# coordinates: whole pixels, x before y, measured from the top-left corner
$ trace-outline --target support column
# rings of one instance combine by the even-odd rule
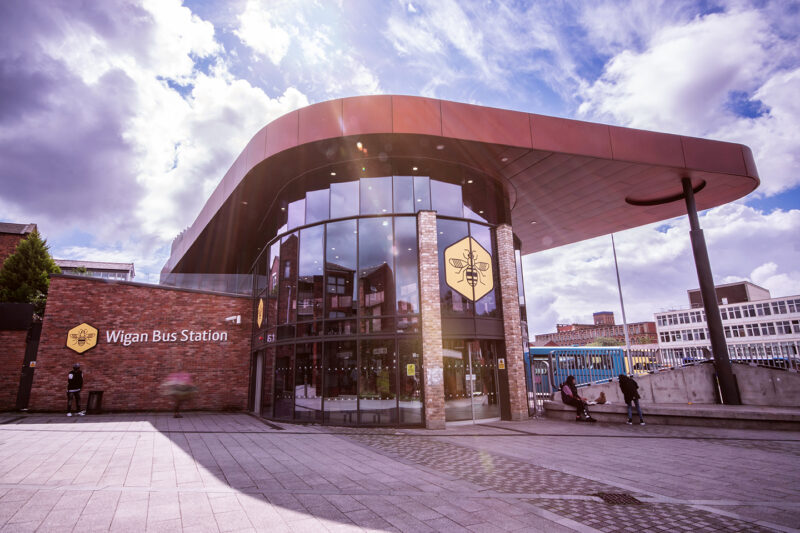
[[[430,429],[443,429],[445,425],[445,403],[443,379],[443,356],[441,311],[439,287],[437,227],[435,211],[420,211],[417,216],[418,248],[418,257],[420,284],[422,340],[422,356],[425,409],[425,428]]]
[[[510,405],[512,420],[522,420],[528,418],[527,396],[522,338],[518,285],[512,227],[507,224],[502,224],[496,228],[497,254],[497,261],[499,270],[500,290],[500,297],[502,308],[507,370],[508,374]]]
[[[694,193],[690,178],[682,178],[683,191],[690,223],[690,236],[700,289],[706,316],[714,362],[719,382],[723,404],[740,405],[741,403],[731,367],[712,275],[711,268],[703,232],[700,227],[694,197]]]

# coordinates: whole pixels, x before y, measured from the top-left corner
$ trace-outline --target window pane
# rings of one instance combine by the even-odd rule
[[[393,180],[394,200],[394,213],[411,213],[415,212],[414,205],[413,180],[412,176],[394,176]]]
[[[270,248],[268,261],[267,300],[265,304],[264,318],[265,326],[275,326],[277,317],[280,265],[280,242],[275,242]]]
[[[306,193],[306,224],[322,221],[329,219],[329,212],[330,192],[328,188],[323,190],[311,191]]]
[[[295,420],[322,422],[322,342],[298,344],[296,348],[295,365],[295,380],[294,384],[295,394]]]
[[[359,184],[356,180],[352,182],[338,183],[331,184],[330,189],[331,200],[330,205],[331,219],[353,216],[357,215],[359,211],[359,203],[358,198]]]
[[[428,176],[416,176],[414,179],[414,184],[415,212],[422,210],[431,210],[430,195],[430,181]]]
[[[419,313],[418,269],[418,255],[416,219],[411,217],[397,217],[395,221],[395,262],[397,286],[397,314],[401,315]]]
[[[488,317],[499,317],[500,313],[497,305],[499,284],[499,275],[496,256],[494,249],[491,231],[488,227],[476,224],[470,224],[471,235],[492,257],[492,279],[480,270],[476,268],[477,279],[477,283],[485,288],[489,284],[493,284],[493,289],[475,303],[475,309],[476,315]]]
[[[324,422],[339,425],[356,425],[355,417],[357,410],[357,385],[358,373],[356,351],[356,345],[354,341],[345,341],[341,342],[326,342],[324,358]]]
[[[286,419],[291,418],[292,414],[293,400],[293,381],[292,358],[293,346],[278,346],[277,350],[275,366],[275,388],[274,417]]]
[[[360,311],[362,316],[372,316],[393,315],[395,302],[393,275],[393,258],[392,247],[393,243],[391,218],[373,218],[359,220],[359,278],[360,288],[358,292],[360,300]]]
[[[280,283],[280,292],[278,310],[278,324],[282,324],[296,321],[296,293],[298,238],[296,233],[281,238],[279,275]]]
[[[361,347],[359,391],[360,403],[360,423],[367,425],[391,424],[397,422],[396,385],[396,361],[394,345],[394,340],[361,340]]]
[[[431,190],[432,209],[441,215],[463,217],[462,194],[461,186],[447,183],[437,180],[430,180]]]
[[[362,178],[360,181],[360,210],[361,214],[387,214],[391,212],[392,206],[392,177],[379,177],[377,178]]]
[[[288,230],[305,224],[305,198],[289,203],[288,210]]]
[[[447,285],[445,271],[444,252],[446,248],[467,237],[468,228],[466,222],[437,219],[438,241],[438,263],[440,275],[440,284],[441,306],[443,316],[471,316],[473,303],[461,294]]]
[[[355,315],[356,311],[354,296],[356,292],[357,240],[356,220],[348,220],[326,225],[326,251],[325,276],[326,308],[325,313],[328,318],[342,318]]]
[[[324,227],[320,225],[302,230],[300,234],[300,249],[298,283],[298,321],[317,319],[323,317],[323,241]]]
[[[400,425],[422,425],[423,419],[422,354],[421,341],[417,339],[403,340],[398,342],[398,356],[400,368],[399,391],[399,409]]]

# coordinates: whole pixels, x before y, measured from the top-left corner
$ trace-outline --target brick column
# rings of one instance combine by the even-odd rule
[[[417,216],[418,242],[422,332],[423,375],[425,406],[425,426],[429,429],[441,429],[445,427],[443,371],[442,328],[439,286],[437,228],[435,211],[420,211]]]
[[[500,284],[506,356],[506,362],[508,373],[510,403],[512,420],[528,419],[527,397],[522,340],[518,287],[512,229],[507,223],[496,227],[497,255]]]

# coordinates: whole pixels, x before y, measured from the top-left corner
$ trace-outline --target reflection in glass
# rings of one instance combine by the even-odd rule
[[[322,190],[310,191],[306,193],[306,224],[310,224],[316,222],[324,221],[329,219],[329,199],[330,193],[329,189],[324,189]]]
[[[265,304],[264,322],[265,321],[264,327],[273,326],[277,323],[279,283],[280,247],[280,243],[276,241],[270,248],[268,264],[267,297]]]
[[[359,190],[359,184],[356,180],[351,182],[335,183],[330,185],[330,215],[332,219],[354,216],[358,214],[359,206],[358,194]]]
[[[392,217],[360,219],[359,224],[359,287],[358,291],[361,316],[367,317],[372,316],[393,315],[395,302],[393,275],[393,254]]]
[[[431,209],[429,176],[416,176],[414,179],[414,192],[415,212],[422,210],[429,210]]]
[[[300,230],[300,248],[298,282],[298,299],[297,320],[302,321],[323,318],[323,288],[324,226],[320,225]]]
[[[432,208],[440,215],[459,217],[463,217],[462,191],[461,186],[437,180],[430,180]]]
[[[274,346],[267,346],[264,352],[263,381],[261,397],[261,415],[267,417],[274,416],[273,409],[275,395],[274,384],[274,367],[276,350]]]
[[[399,423],[405,425],[415,425],[423,423],[423,402],[422,369],[422,344],[420,339],[398,340],[399,378]]]
[[[360,211],[362,215],[377,214],[387,214],[391,212],[392,208],[392,177],[378,177],[376,178],[362,178],[360,181]]]
[[[280,290],[278,310],[278,324],[296,321],[296,298],[297,294],[296,290],[297,268],[298,236],[294,233],[281,238],[280,266],[279,270]]]
[[[325,335],[355,335],[356,331],[356,320],[327,320],[325,323]]]
[[[443,344],[443,370],[445,401],[445,419],[449,421],[468,420],[472,419],[471,390],[471,376],[466,345],[464,340],[452,340],[444,339]]]
[[[438,258],[440,277],[441,310],[443,316],[472,316],[473,302],[462,295],[447,285],[445,270],[444,253],[446,248],[468,236],[467,222],[441,219],[437,219],[438,239]]]
[[[488,252],[492,255],[492,282],[494,288],[475,303],[475,312],[477,316],[492,317],[500,317],[500,312],[497,305],[497,292],[499,288],[499,275],[496,258],[493,252],[494,249],[491,229],[482,225],[471,223],[470,226],[471,236]],[[478,271],[478,283],[486,283],[491,280],[483,279],[484,274]]]
[[[304,225],[305,221],[305,198],[290,203],[288,207],[288,229],[292,229]]]
[[[500,416],[496,376],[496,341],[470,341],[468,345],[470,352],[471,369],[473,376],[473,390],[472,394],[473,412],[475,419],[495,418]]]
[[[295,379],[294,383],[295,397],[295,420],[318,422],[322,422],[322,342],[297,344],[295,359]]]
[[[500,416],[496,374],[496,359],[498,351],[502,349],[502,342],[496,341],[459,340],[443,340],[443,371],[445,395],[445,417],[447,421],[493,418]]]
[[[395,248],[394,246],[397,292],[397,314],[401,315],[419,313],[418,268],[417,229],[415,217],[396,217],[395,222]]]
[[[293,346],[278,346],[275,361],[275,391],[274,414],[274,418],[289,419],[292,417],[293,399],[293,379],[292,358]]]
[[[355,341],[345,341],[341,342],[325,342],[324,369],[324,422],[341,425],[356,425],[357,403],[357,387],[358,373],[356,347]]]
[[[414,203],[413,180],[412,176],[394,176],[393,180],[394,200],[394,207],[393,209],[395,213],[415,213]]]
[[[356,315],[356,302],[354,298],[356,287],[357,253],[357,224],[355,219],[326,224],[326,241],[325,276],[326,308],[325,312],[327,318],[342,318]]]
[[[360,408],[360,424],[365,425],[374,425],[397,423],[396,374],[397,370],[394,346],[394,340],[361,340],[361,347],[359,388]]]

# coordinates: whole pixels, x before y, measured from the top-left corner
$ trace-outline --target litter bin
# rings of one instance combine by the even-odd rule
[[[86,408],[88,414],[97,414],[101,413],[102,409],[102,403],[103,391],[90,391],[88,396],[87,405],[87,410]]]

